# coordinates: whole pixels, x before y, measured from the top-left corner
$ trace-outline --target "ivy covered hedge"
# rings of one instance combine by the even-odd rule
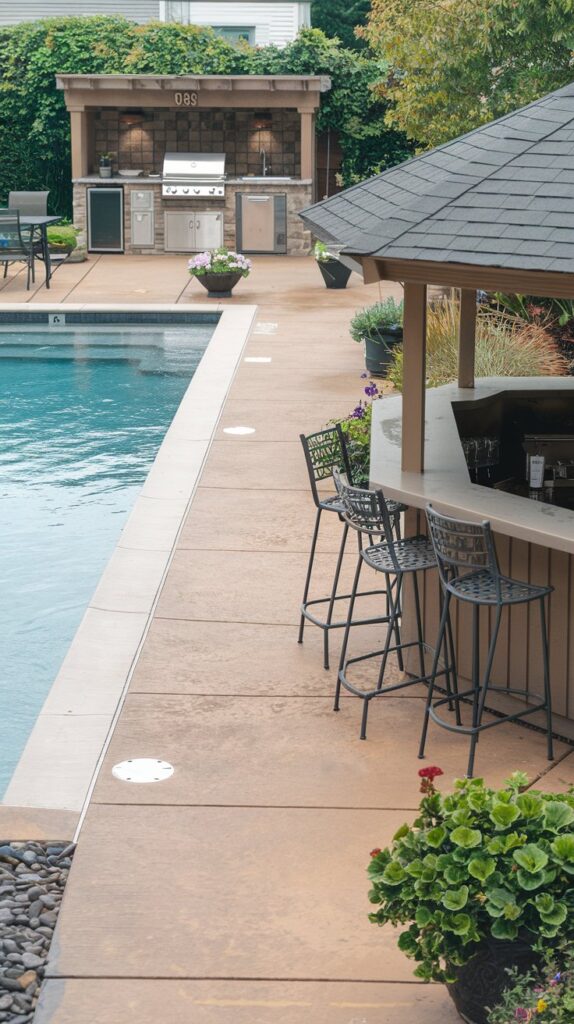
[[[384,66],[365,55],[345,48],[316,29],[304,29],[296,40],[285,48],[233,46],[209,28],[154,22],[139,26],[120,17],[51,18],[0,30],[0,201],[5,203],[9,189],[50,189],[50,209],[63,213],[71,211],[69,119],[62,94],[55,86],[56,73],[243,74],[330,74],[333,89],[323,96],[317,125],[319,133],[330,128],[339,132],[343,156],[342,177],[346,185],[408,158],[412,151],[404,135],[384,125],[385,105],[374,95],[371,86],[383,76]]]

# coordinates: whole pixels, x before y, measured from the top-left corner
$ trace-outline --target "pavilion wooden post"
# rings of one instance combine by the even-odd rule
[[[301,178],[315,181],[315,120],[313,110],[304,109],[300,109],[301,129]]]
[[[475,346],[476,324],[476,291],[472,289],[460,288],[459,345],[458,382],[459,388],[475,388]]]
[[[426,319],[427,289],[425,284],[405,282],[404,287],[403,369],[402,470],[412,472],[424,472],[425,391],[426,387]]]
[[[72,178],[77,178],[84,177],[88,174],[89,152],[90,152],[89,123],[87,113],[84,108],[76,109],[70,109],[71,139]]]

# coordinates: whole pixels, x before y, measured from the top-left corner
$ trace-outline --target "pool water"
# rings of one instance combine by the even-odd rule
[[[0,795],[4,792],[37,716],[168,427],[213,332],[213,324],[178,327],[131,328],[118,327],[0,332]]]

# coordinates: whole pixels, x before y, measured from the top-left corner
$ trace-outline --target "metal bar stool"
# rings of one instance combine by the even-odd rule
[[[336,602],[350,599],[350,595],[337,593],[349,527],[343,520],[344,506],[338,494],[320,494],[316,483],[333,477],[333,471],[342,470],[348,478],[353,479],[344,433],[339,423],[334,426],[307,436],[300,435],[306,461],[313,500],[317,510],[302,602],[298,642],[303,643],[305,623],[309,621],[323,630],[324,656],[324,667],[329,670],[329,631],[346,627],[346,620],[332,622]],[[321,520],[323,512],[336,513],[343,524],[343,530],[330,594],[326,597],[308,600]],[[326,615],[322,619],[318,613],[322,605],[327,605]],[[370,624],[378,620],[366,619],[360,624]],[[380,591],[370,591],[357,596],[380,593]]]
[[[334,477],[345,508],[345,522],[359,534],[359,555],[348,612],[348,616],[341,653],[335,696],[334,710],[339,711],[341,687],[364,700],[360,737],[365,740],[369,703],[373,698],[428,680],[424,656],[430,649],[423,639],[421,608],[417,574],[437,567],[431,543],[427,537],[419,535],[402,539],[397,528],[399,513],[406,507],[385,499],[382,490],[374,492],[350,486],[335,472]],[[386,640],[382,649],[347,659],[346,655],[355,602],[363,563],[384,575],[388,600],[388,615],[379,617],[378,622],[387,624]],[[403,672],[403,651],[417,646],[419,655],[419,675],[398,682],[385,685],[385,675],[389,653],[397,652],[399,667]],[[401,598],[405,576],[410,576],[413,584],[417,636],[415,640],[403,642],[400,634]],[[348,678],[349,666],[375,658],[382,658],[376,685],[368,690],[359,687]],[[444,667],[439,671],[437,662],[436,675],[446,675],[447,701],[451,696],[451,675],[453,648],[451,632],[440,643],[445,647],[446,657]],[[369,546],[363,548],[361,539],[366,536],[369,540]],[[373,544],[373,536],[383,537],[381,542]]]
[[[440,514],[429,505],[426,509],[430,535],[437,561],[444,598],[436,649],[440,649],[445,633],[450,627],[450,605],[452,598],[472,604],[472,689],[457,692],[453,699],[457,705],[462,701],[472,702],[472,724],[468,726],[446,722],[436,711],[445,703],[444,697],[433,701],[437,657],[436,653],[431,674],[419,752],[419,758],[424,756],[429,718],[442,727],[471,736],[467,778],[473,775],[476,745],[481,731],[509,721],[515,721],[541,710],[546,710],[548,759],[553,760],[552,716],[549,677],[548,642],[545,611],[545,599],[554,589],[550,586],[537,586],[501,575],[489,521],[475,523],[451,518]],[[490,676],[504,607],[539,601],[542,648],[544,695],[533,694],[521,689],[491,685]],[[501,716],[490,722],[482,723],[488,691],[538,699],[537,704],[511,714]],[[481,605],[496,609],[494,627],[490,636],[484,669],[480,672],[479,639],[479,615]]]

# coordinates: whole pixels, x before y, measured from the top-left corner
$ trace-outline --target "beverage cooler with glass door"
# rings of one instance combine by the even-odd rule
[[[110,186],[102,187],[96,186],[87,189],[88,251],[106,253],[124,253],[124,221],[123,190],[122,186]]]

